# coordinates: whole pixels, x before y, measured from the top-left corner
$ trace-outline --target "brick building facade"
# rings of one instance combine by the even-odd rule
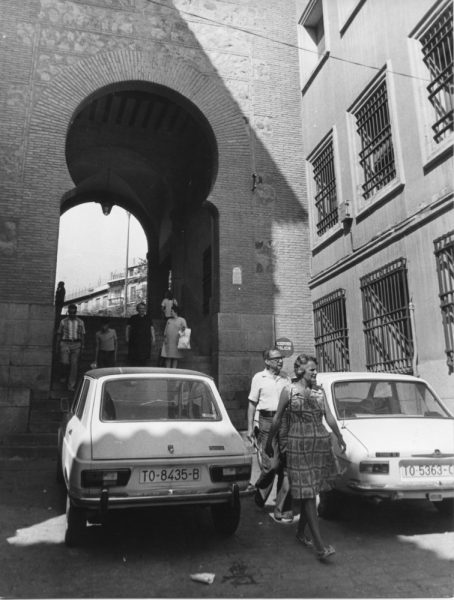
[[[32,395],[50,388],[53,330],[53,299],[60,214],[83,202],[113,202],[137,216],[149,241],[149,276],[155,284],[148,305],[157,313],[170,267],[173,274],[176,294],[182,299],[202,354],[211,356],[211,369],[232,414],[245,415],[250,375],[262,366],[261,351],[280,336],[291,338],[297,351],[313,349],[309,285],[309,236],[302,157],[301,112],[295,2],[267,0],[161,0],[3,0],[0,20],[1,85],[0,213],[0,329],[3,342],[0,355],[1,431],[24,430]]]

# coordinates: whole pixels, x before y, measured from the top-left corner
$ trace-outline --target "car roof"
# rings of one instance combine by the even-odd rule
[[[113,367],[93,369],[90,370],[85,373],[86,376],[96,379],[103,377],[108,377],[116,375],[162,375],[185,376],[189,375],[202,377],[213,380],[213,378],[208,374],[193,370],[187,369],[166,368],[160,367]]]
[[[325,383],[329,384],[335,381],[360,380],[372,380],[417,381],[421,381],[425,382],[425,380],[411,375],[395,373],[381,372],[370,372],[367,371],[363,372],[317,372],[317,379],[318,383]]]

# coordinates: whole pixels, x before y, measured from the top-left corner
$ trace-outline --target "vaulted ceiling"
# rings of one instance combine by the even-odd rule
[[[92,201],[104,195],[108,196],[141,219],[150,219],[157,227],[166,210],[176,211],[181,214],[200,204],[205,200],[214,181],[217,163],[216,141],[207,122],[195,106],[179,95],[166,89],[157,87],[145,89],[140,85],[131,83],[115,89],[111,89],[88,101],[76,114],[68,130],[66,149],[68,169],[76,187],[66,205],[66,209],[83,201]]]

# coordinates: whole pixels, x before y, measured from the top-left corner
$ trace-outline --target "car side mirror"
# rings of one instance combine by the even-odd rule
[[[61,398],[60,401],[60,409],[62,413],[68,413],[70,409],[70,405],[68,399],[66,398]]]

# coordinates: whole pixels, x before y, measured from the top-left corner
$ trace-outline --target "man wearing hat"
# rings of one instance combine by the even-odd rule
[[[294,519],[291,508],[291,497],[288,493],[288,482],[284,472],[284,464],[281,453],[283,448],[283,444],[279,434],[273,439],[274,449],[274,458],[270,459],[264,451],[272,421],[277,409],[282,389],[292,382],[285,372],[281,371],[283,363],[283,356],[278,348],[273,347],[264,352],[265,369],[255,374],[252,379],[250,392],[248,398],[248,427],[247,436],[251,443],[257,444],[258,459],[261,471],[260,475],[256,483],[255,503],[263,508],[272,489],[275,477],[277,474],[277,495],[274,516],[277,521],[290,522]],[[257,427],[256,412],[258,412],[258,432]]]

